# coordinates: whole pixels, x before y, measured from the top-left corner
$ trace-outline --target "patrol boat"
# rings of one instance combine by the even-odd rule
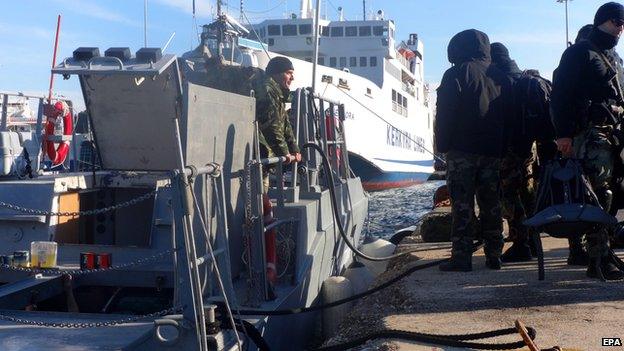
[[[8,174],[0,182],[0,232],[2,263],[0,271],[0,340],[1,350],[224,350],[253,348],[281,350],[302,349],[313,333],[317,312],[268,317],[266,311],[294,309],[321,303],[320,292],[325,278],[342,273],[354,257],[348,246],[357,247],[367,211],[367,200],[360,179],[349,173],[349,160],[328,152],[329,144],[347,153],[344,132],[327,139],[318,111],[335,111],[343,131],[344,107],[337,101],[320,98],[303,89],[296,90],[293,106],[305,159],[285,178],[282,158],[258,159],[258,131],[255,121],[255,99],[210,88],[182,79],[176,55],[162,55],[159,49],[141,49],[133,56],[128,48],[110,48],[102,56],[97,48],[79,48],[52,73],[78,76],[91,125],[100,164],[98,169],[43,175],[24,180]],[[261,165],[274,165],[276,169],[270,188],[263,190]],[[262,193],[267,190],[272,201],[275,220],[269,222],[262,206]],[[237,313],[241,308],[258,314],[245,320]],[[274,264],[278,278],[271,282],[266,273]],[[40,242],[58,249],[39,252]],[[276,243],[264,238],[275,234]]]
[[[378,11],[376,18],[359,20],[345,20],[341,12],[339,20],[318,19],[320,39],[316,72],[317,90],[322,96],[342,101],[345,105],[347,137],[349,144],[350,165],[354,173],[362,178],[365,190],[377,190],[407,186],[424,182],[434,170],[433,141],[433,115],[429,97],[429,87],[424,78],[424,46],[417,34],[410,34],[408,40],[398,41],[395,37],[395,22],[384,17],[383,11]],[[265,68],[272,55],[283,55],[292,59],[295,69],[295,79],[292,86],[303,87],[312,86],[314,51],[314,38],[311,0],[302,0],[300,14],[287,19],[273,19],[245,27],[240,33],[247,38],[238,39],[238,46],[243,49],[230,52],[225,56],[243,65]],[[203,45],[211,46],[209,39],[213,37],[212,26],[206,25],[203,34]],[[227,21],[233,25],[232,30],[244,27],[228,16]]]

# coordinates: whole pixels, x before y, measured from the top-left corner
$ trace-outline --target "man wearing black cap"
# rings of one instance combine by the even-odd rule
[[[622,104],[622,68],[614,49],[624,28],[624,6],[612,1],[601,6],[594,16],[594,27],[586,40],[579,41],[564,51],[555,76],[551,100],[552,116],[556,132],[558,149],[564,157],[575,157],[583,160],[583,168],[603,208],[608,212],[612,201],[612,180],[615,152],[613,141],[614,125],[618,122]],[[608,228],[603,228],[587,235],[587,249],[590,261],[587,273],[588,277],[616,280],[624,278],[624,273],[617,268],[609,255],[608,236]]]
[[[260,134],[260,150],[261,158],[287,156],[286,164],[294,161],[301,162],[301,156],[285,106],[290,96],[290,86],[294,78],[294,67],[291,61],[285,57],[279,56],[271,59],[266,68],[266,75],[254,83],[256,102],[256,118],[259,124]],[[268,185],[268,177],[265,177],[265,192]]]

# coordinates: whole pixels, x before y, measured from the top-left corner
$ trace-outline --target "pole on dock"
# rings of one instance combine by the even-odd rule
[[[313,25],[314,23],[314,49],[313,53],[312,86],[312,91],[315,92],[316,84],[316,75],[318,63],[319,47],[319,43],[320,29],[319,20],[320,8],[321,0],[317,0],[316,4],[315,15]]]
[[[56,65],[56,59],[57,55],[58,43],[60,28],[61,19],[61,15],[59,14],[57,18],[57,22],[55,38],[55,39],[52,62],[52,68],[53,70]],[[48,103],[51,103],[53,87],[54,77],[54,75],[51,71],[50,77],[50,81],[48,95]]]

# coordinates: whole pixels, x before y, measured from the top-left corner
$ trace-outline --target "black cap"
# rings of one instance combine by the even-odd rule
[[[509,52],[505,45],[499,42],[495,42],[490,45],[490,53],[492,61],[496,63],[496,62],[509,61],[510,59]]]
[[[278,56],[271,59],[268,64],[266,68],[266,73],[270,75],[279,74],[285,72],[289,70],[294,70],[294,66],[290,59],[282,56]]]
[[[594,25],[597,26],[602,24],[609,20],[614,19],[624,22],[624,6],[618,3],[614,2],[610,2],[604,4],[598,8],[594,18]]]

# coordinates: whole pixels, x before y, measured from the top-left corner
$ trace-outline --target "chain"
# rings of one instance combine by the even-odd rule
[[[130,262],[112,266],[108,268],[101,268],[81,270],[80,269],[72,270],[48,269],[31,268],[21,267],[16,267],[5,264],[0,265],[0,268],[15,271],[29,272],[30,273],[50,275],[61,275],[65,274],[76,275],[83,275],[102,272],[112,270],[120,270],[134,266],[144,265],[145,264],[158,259],[174,252],[174,250],[167,250],[157,254]]]
[[[16,211],[35,215],[56,216],[87,216],[96,215],[131,206],[146,200],[154,196],[158,191],[154,190],[138,197],[119,204],[99,209],[75,212],[56,212],[34,209],[24,207],[13,204],[0,201],[0,207],[4,207]]]
[[[99,322],[51,322],[37,321],[0,314],[0,320],[2,320],[25,325],[29,325],[58,328],[75,329],[93,328],[102,327],[109,327],[134,322],[144,319],[164,316],[182,310],[182,307],[173,307],[160,311],[148,314],[136,316],[132,316],[116,320],[103,321]]]

